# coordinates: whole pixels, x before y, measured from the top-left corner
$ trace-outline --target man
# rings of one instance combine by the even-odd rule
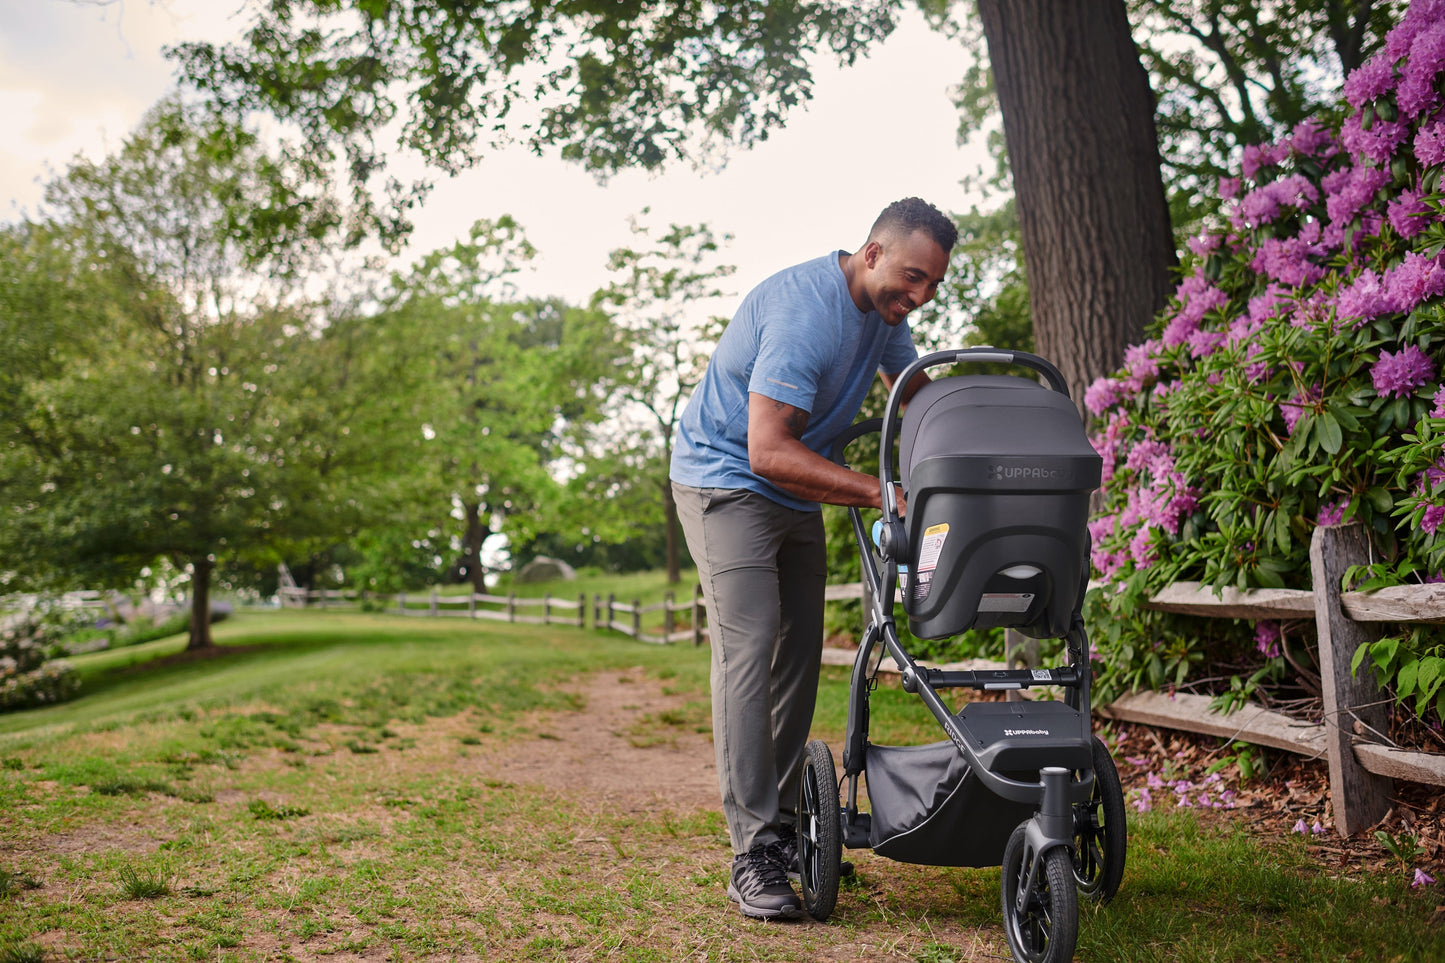
[[[671,478],[685,536],[698,569],[710,626],[714,744],[723,806],[735,855],[727,893],[745,916],[792,919],[802,912],[787,875],[795,863],[797,773],[811,724],[821,656],[826,558],[819,502],[881,509],[878,478],[842,467],[826,457],[836,437],[854,421],[877,371],[888,386],[917,355],[905,318],[934,297],[958,234],[950,219],[922,200],[908,197],[885,208],[857,252],[838,251],[787,269],[764,281],[745,298],[726,330],[682,418],[671,464]],[[905,400],[929,379],[921,373],[906,389]]]

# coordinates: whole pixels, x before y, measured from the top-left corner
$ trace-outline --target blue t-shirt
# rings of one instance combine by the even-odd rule
[[[877,372],[897,375],[917,357],[906,321],[892,328],[875,312],[860,312],[849,294],[838,251],[784,270],[763,281],[747,295],[721,337],[703,377],[682,415],[669,470],[672,480],[696,488],[741,488],[754,491],[790,508],[816,511],[819,505],[783,491],[751,471],[747,443],[749,392],[754,392],[810,413],[801,441],[826,458],[836,437],[853,422]]]

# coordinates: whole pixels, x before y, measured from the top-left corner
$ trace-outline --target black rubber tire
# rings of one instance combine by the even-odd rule
[[[1015,829],[1008,842],[1003,859],[1001,891],[1004,926],[1010,951],[1017,963],[1066,963],[1072,959],[1078,936],[1078,894],[1068,847],[1059,844],[1045,853],[1040,873],[1022,911],[1018,909],[1016,897],[1020,887],[1027,884],[1029,866],[1025,861],[1026,822]]]
[[[1075,829],[1073,867],[1080,895],[1099,905],[1107,904],[1117,892],[1122,881],[1127,855],[1127,824],[1124,796],[1115,765],[1104,743],[1096,736],[1093,740],[1092,756],[1095,781],[1090,800],[1074,805]]]
[[[826,921],[836,905],[841,867],[841,811],[835,765],[830,750],[822,740],[812,740],[806,747],[799,782],[797,837],[800,887],[803,904],[810,916],[819,921]]]

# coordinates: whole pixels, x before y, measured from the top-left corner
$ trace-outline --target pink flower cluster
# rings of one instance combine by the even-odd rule
[[[1204,426],[1183,424],[1172,410],[1170,393],[1187,384],[1260,385],[1260,397],[1276,406],[1268,435],[1277,441],[1293,435],[1303,418],[1347,390],[1357,411],[1369,404],[1370,389],[1381,399],[1413,398],[1434,387],[1432,417],[1445,418],[1445,387],[1438,384],[1445,340],[1428,334],[1445,314],[1445,256],[1438,241],[1445,214],[1432,165],[1445,165],[1445,0],[1414,0],[1375,56],[1345,79],[1344,98],[1353,109],[1336,131],[1313,119],[1274,143],[1246,147],[1240,160],[1240,177],[1219,180],[1224,217],[1187,242],[1194,262],[1181,279],[1156,338],[1130,348],[1121,370],[1088,386],[1084,406],[1104,424],[1093,443],[1102,456],[1110,507],[1092,525],[1095,567],[1105,579],[1153,565],[1173,544],[1213,476],[1189,479],[1180,471],[1174,447],[1209,442]],[[1295,347],[1315,335],[1356,352],[1349,370]],[[1347,495],[1325,504],[1322,492],[1319,505],[1305,504],[1319,526],[1340,524],[1353,503]],[[1445,505],[1428,506],[1419,528],[1432,533],[1445,523]],[[1278,635],[1254,640],[1267,657],[1278,651]]]
[[[1257,650],[1267,658],[1277,658],[1283,654],[1283,633],[1280,624],[1273,620],[1261,620],[1256,623],[1254,638]]]
[[[1371,379],[1378,395],[1400,398],[1408,397],[1435,378],[1436,366],[1432,359],[1414,344],[1406,346],[1397,352],[1382,351],[1378,360],[1371,369]]]

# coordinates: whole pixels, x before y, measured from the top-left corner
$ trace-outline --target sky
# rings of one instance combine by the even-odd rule
[[[836,249],[857,247],[880,209],[901,196],[920,195],[946,211],[966,211],[979,201],[960,182],[984,162],[983,149],[957,144],[957,113],[947,91],[963,75],[972,55],[958,42],[934,32],[911,9],[888,41],[852,68],[839,68],[826,58],[818,60],[814,100],[752,151],[734,150],[722,170],[698,173],[680,164],[657,175],[627,170],[601,185],[580,167],[520,150],[496,154],[452,180],[441,180],[415,219],[416,229],[401,264],[456,241],[476,219],[514,215],[539,253],[532,271],[518,279],[520,294],[582,302],[607,282],[606,253],[629,242],[628,218],[650,208],[648,224],[707,223],[716,233],[734,236],[721,259],[738,267],[731,284],[737,296],[778,269]],[[0,113],[6,131],[0,145],[0,220],[11,221],[35,212],[45,183],[63,172],[78,152],[97,160],[118,147],[137,122],[175,83],[173,65],[161,55],[163,44],[196,39],[219,41],[238,36],[244,25],[229,0],[0,0]]]

